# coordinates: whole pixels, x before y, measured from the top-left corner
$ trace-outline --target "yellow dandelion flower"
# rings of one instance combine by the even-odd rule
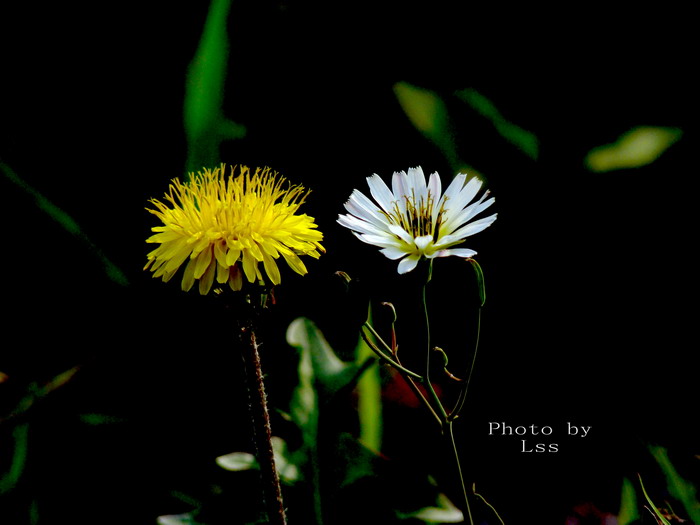
[[[154,277],[169,281],[182,265],[186,263],[182,279],[182,289],[188,292],[199,279],[199,291],[203,296],[209,292],[215,279],[219,284],[227,283],[235,292],[242,289],[244,275],[248,282],[265,282],[259,264],[261,263],[270,282],[274,285],[280,284],[281,276],[277,261],[281,256],[294,271],[305,276],[307,269],[299,256],[306,255],[317,258],[325,251],[320,242],[324,238],[311,216],[296,213],[309,192],[303,186],[286,183],[286,179],[268,168],[256,168],[254,173],[246,166],[231,166],[228,178],[223,164],[217,168],[192,174],[186,183],[174,178],[162,202],[156,198],[149,201],[155,207],[146,209],[159,218],[164,225],[151,228],[154,233],[146,242],[161,244],[149,254],[145,270],[150,268]]]

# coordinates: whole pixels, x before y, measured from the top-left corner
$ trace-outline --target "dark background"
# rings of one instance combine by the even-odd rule
[[[330,6],[319,2],[233,2],[225,114],[248,128],[246,138],[222,144],[221,161],[271,167],[314,190],[305,206],[326,236],[326,253],[303,278],[287,274],[265,352],[273,403],[285,396],[288,355],[281,357],[286,324],[300,314],[315,320],[338,351],[350,353],[367,299],[396,301],[407,342],[414,328],[416,276],[397,277],[393,263],[334,223],[353,188],[366,189],[364,178],[417,166],[449,176],[451,168],[440,151],[411,125],[391,89],[400,80],[434,91],[446,101],[460,157],[487,176],[500,219],[470,242],[486,274],[487,295],[478,367],[464,420],[457,425],[468,473],[510,523],[562,523],[572,507],[585,500],[616,513],[621,479],[649,466],[647,443],[669,446],[681,459],[697,452],[697,431],[694,427],[696,278],[689,251],[696,236],[690,151],[696,137],[696,122],[689,116],[695,93],[689,81],[688,14],[668,6],[649,11],[588,7],[568,10],[488,8],[467,3],[451,7],[360,2]],[[0,161],[78,223],[91,244],[71,234],[37,207],[34,197],[6,176],[0,179],[3,233],[3,336],[0,369],[8,378],[0,387],[0,406],[8,414],[33,382],[42,384],[67,368],[82,367],[73,382],[32,408],[28,460],[16,497],[1,499],[0,524],[23,524],[34,499],[45,523],[153,523],[156,515],[177,512],[170,491],[195,491],[217,455],[249,447],[238,358],[228,349],[227,326],[215,300],[182,293],[142,272],[152,219],[144,210],[148,198],[161,196],[171,178],[182,175],[188,153],[181,115],[186,69],[196,48],[208,6],[203,3],[122,3],[88,7],[45,3],[1,8]],[[584,154],[637,125],[680,127],[684,137],[654,164],[630,170],[594,175],[583,166]],[[461,260],[437,261],[434,286],[435,324],[447,348],[469,339],[474,317],[473,292]],[[490,124],[453,95],[470,87],[489,97],[509,119],[538,136],[542,152],[535,162],[501,139]],[[403,402],[388,402],[386,450],[400,461],[416,454],[417,443],[432,443],[431,430],[414,411],[406,422]],[[489,421],[554,426],[561,452],[551,455],[521,454],[519,439],[487,436]],[[593,427],[586,440],[562,437],[566,422]],[[102,256],[121,269],[130,284],[122,286],[106,277]],[[12,456],[11,425],[0,428],[3,462]],[[355,279],[350,296],[332,274],[343,269]],[[111,424],[86,425],[84,414],[109,414]],[[421,467],[439,471],[428,452]]]

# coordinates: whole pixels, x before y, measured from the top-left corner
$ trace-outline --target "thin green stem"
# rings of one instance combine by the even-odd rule
[[[431,345],[430,322],[427,301],[427,286],[431,279],[432,269],[432,261],[430,261],[428,271],[428,276],[422,288],[422,300],[425,322],[427,348],[426,351],[426,368],[424,378],[425,387],[434,403],[440,417],[442,429],[444,432],[444,424],[447,420],[448,416],[438,396],[433,387],[430,379],[431,357],[432,352]]]
[[[472,517],[469,500],[463,475],[460,462],[459,455],[454,435],[453,426],[453,421],[449,420],[445,424],[447,427],[452,447],[452,450],[460,480],[466,510],[470,524],[474,525],[473,517]]]
[[[401,372],[419,381],[423,382],[423,377],[405,368],[398,362],[377,347],[371,339],[370,340],[362,329],[361,331],[361,335],[363,339],[367,344],[379,357],[387,362]],[[388,346],[368,322],[363,325],[370,330],[375,338],[386,348],[391,351],[391,350]]]
[[[474,369],[479,346],[481,327],[481,306],[478,310],[477,319],[477,329],[475,345],[472,360],[464,386],[460,391],[456,404],[449,416],[450,421],[456,419],[459,415],[464,405]]]
[[[480,499],[488,508],[490,508],[501,524],[501,525],[505,525],[505,523],[495,508],[480,494],[476,492],[476,491],[475,483],[472,487],[472,491],[474,495]]]
[[[442,421],[440,417],[420,390],[416,384],[416,379],[419,383],[424,381],[423,377],[403,367],[399,361],[391,358],[378,348],[369,338],[365,332],[361,329],[361,336],[371,350],[375,352],[381,359],[387,362],[399,372],[419,400],[424,404],[440,425],[442,425]],[[388,350],[394,353],[371,326],[369,323],[365,323],[364,327],[368,328],[376,338]]]

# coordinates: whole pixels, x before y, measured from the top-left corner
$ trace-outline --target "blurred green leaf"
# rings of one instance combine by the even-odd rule
[[[16,426],[13,430],[14,450],[9,468],[0,478],[0,494],[4,494],[11,491],[16,485],[22,475],[26,464],[29,438],[29,426],[26,422]]]
[[[37,190],[24,181],[19,175],[7,165],[0,161],[0,171],[14,184],[33,198],[37,207],[62,226],[66,231],[80,240],[102,265],[107,277],[114,282],[122,286],[126,286],[130,283],[124,273],[106,257],[102,251],[97,248],[82,230],[78,223],[68,214],[51,202]]]
[[[671,525],[670,523],[663,515],[653,502],[647,492],[642,481],[641,475],[639,476],[639,480],[642,491],[645,498],[653,511],[655,515],[658,519],[663,525]]]
[[[691,483],[682,478],[670,460],[667,449],[659,446],[654,446],[649,448],[653,456],[665,475],[668,489],[671,496],[681,502],[686,512],[693,523],[700,523],[700,504],[696,497],[696,487]]]
[[[498,133],[506,140],[515,146],[526,155],[534,160],[538,159],[539,153],[539,140],[534,134],[507,120],[501,113],[493,102],[473,88],[468,88],[455,92],[456,96],[465,102],[478,113],[490,121]]]
[[[231,0],[212,0],[197,50],[188,68],[183,113],[184,125],[188,143],[187,173],[220,164],[219,153],[220,144],[224,140],[240,138],[246,135],[245,127],[225,118],[223,111],[223,105],[226,79],[228,74],[228,50],[229,46],[227,28]]]
[[[383,428],[382,423],[382,392],[380,370],[378,366],[373,366],[362,374],[357,383],[358,413],[360,440],[369,448],[376,451],[381,450]],[[359,337],[356,349],[356,362],[361,363],[374,358],[375,354],[369,347],[362,337]],[[367,318],[371,324],[371,309]]]
[[[629,525],[640,518],[638,510],[638,506],[636,494],[633,484],[629,479],[625,478],[624,477],[622,487],[620,509],[618,513],[617,520],[618,525]]]
[[[98,426],[125,423],[126,419],[114,416],[104,414],[94,413],[83,413],[85,414],[80,414],[79,418],[81,422],[90,426]]]
[[[635,168],[650,164],[660,157],[664,152],[681,138],[683,133],[679,128],[663,127],[640,126],[631,129],[620,136],[614,143],[596,147],[589,152],[584,161],[587,168],[594,172],[606,172],[624,169]]]
[[[310,380],[313,387],[316,382],[324,396],[333,394],[355,382],[360,368],[356,363],[347,363],[341,360],[330,346],[323,335],[313,322],[304,318],[298,318],[291,323],[287,331],[287,342],[301,351],[303,357],[307,358],[309,362],[300,363],[300,373],[304,374],[303,380]]]
[[[443,100],[436,92],[413,85],[407,82],[402,81],[394,84],[393,89],[396,97],[405,114],[417,130],[434,143],[441,151],[451,166],[455,169],[460,165],[452,131],[450,127],[450,120],[446,105]]]
[[[157,517],[157,525],[204,525],[197,521],[191,513],[184,513],[186,514],[169,515],[165,515]]]
[[[416,512],[405,516],[411,518],[418,519],[426,523],[463,523],[464,519],[463,513],[442,493],[438,493],[435,506],[431,506],[422,508]]]
[[[243,471],[252,469],[258,467],[256,458],[253,454],[245,452],[233,452],[216,458],[216,462],[218,465],[226,470],[233,471]]]
[[[377,487],[381,494],[382,504],[400,520],[414,521],[419,520],[425,523],[461,523],[464,519],[463,513],[441,492],[433,479],[408,465],[391,461],[366,446],[348,434],[339,435],[338,448],[339,456],[348,459],[343,478],[340,482],[342,488],[347,489],[353,486]],[[374,483],[365,484],[368,480]]]
[[[277,436],[272,436],[272,443],[276,468],[281,481],[289,485],[294,483],[299,480],[300,476],[299,469],[289,453],[286,442],[281,438]],[[260,468],[259,467],[256,457],[252,454],[245,452],[234,452],[216,458],[216,463],[221,467],[230,471],[243,471]]]

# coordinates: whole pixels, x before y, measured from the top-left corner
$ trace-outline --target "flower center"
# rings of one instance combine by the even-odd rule
[[[443,206],[435,216],[434,210],[435,202],[431,192],[428,192],[427,197],[416,198],[414,193],[410,196],[404,196],[403,201],[395,201],[392,221],[400,226],[414,238],[422,237],[427,235],[432,237],[436,240],[442,220],[444,210]],[[401,209],[400,202],[404,209]]]

